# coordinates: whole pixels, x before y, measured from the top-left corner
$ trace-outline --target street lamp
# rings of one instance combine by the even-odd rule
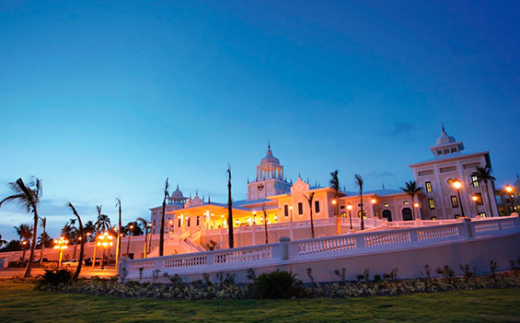
[[[102,268],[100,269],[104,270],[105,260],[105,253],[106,249],[111,247],[113,246],[113,242],[112,241],[114,237],[107,231],[105,231],[104,234],[101,235],[98,240],[97,246],[99,246],[103,247],[103,251]]]
[[[374,215],[375,217],[379,218],[378,213],[377,215],[377,210],[376,205],[377,201],[374,197],[372,200],[371,198],[371,203],[373,207]]]
[[[462,187],[462,183],[457,179],[456,179],[452,182],[452,186],[456,189],[461,210],[461,216],[464,217],[465,217],[463,208],[463,204],[460,197],[460,190]]]
[[[475,203],[475,204],[477,215],[479,214],[478,205],[479,199],[477,195],[472,195],[472,199]]]
[[[351,213],[352,209],[353,208],[351,204],[349,203],[347,206],[347,208],[349,212],[350,226],[350,230],[354,229],[353,228],[352,223],[352,217]]]
[[[61,266],[62,260],[63,250],[67,249],[67,246],[69,242],[68,240],[64,239],[64,237],[60,237],[59,239],[54,240],[55,245],[54,248],[55,250],[59,250],[60,252],[59,257],[59,261],[58,268],[62,267]]]
[[[129,226],[129,236],[127,246],[127,251],[126,256],[129,257],[129,251],[131,240],[132,235],[134,227],[134,225],[132,224],[130,225]]]
[[[510,200],[512,208],[512,210],[510,214],[513,212],[515,212],[514,193],[514,188],[508,184],[507,184],[505,188],[505,190],[510,196]]]
[[[27,244],[27,240],[24,240],[22,243],[23,247],[23,251],[22,262],[22,265],[25,260],[26,248]]]

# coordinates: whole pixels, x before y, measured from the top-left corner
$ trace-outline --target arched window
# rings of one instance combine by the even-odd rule
[[[387,219],[389,223],[390,222],[392,221],[392,214],[390,210],[384,210],[382,213],[382,217]]]
[[[413,220],[412,211],[410,208],[403,208],[402,213],[403,217],[403,221],[411,221]]]

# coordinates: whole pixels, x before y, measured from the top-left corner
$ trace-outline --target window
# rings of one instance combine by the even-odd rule
[[[200,226],[200,221],[199,216],[197,216],[196,223],[197,226]]]
[[[454,217],[455,219],[459,219],[460,218],[460,214],[455,214]]]
[[[341,205],[340,208],[341,209],[345,209],[345,205]]]
[[[428,201],[429,208],[430,210],[434,210],[435,208],[434,200],[433,198],[429,198]]]
[[[477,198],[477,205],[483,205],[483,203],[482,194],[480,193],[475,193],[475,195]]]
[[[288,205],[284,205],[284,216],[287,217],[289,216],[289,209]]]
[[[320,205],[319,201],[315,201],[315,211],[316,213],[320,213]]]
[[[477,176],[471,176],[472,186],[475,187],[479,187],[479,181]]]
[[[433,170],[427,170],[423,171],[420,171],[418,172],[418,176],[422,176],[431,175],[434,173]]]
[[[191,217],[188,217],[187,224],[188,227],[190,227],[191,221]]]
[[[178,226],[180,229],[181,225],[181,218],[179,218],[178,221]]]
[[[436,221],[437,219],[437,217],[436,216],[432,216],[431,219],[432,220]]]
[[[409,205],[409,201],[404,201],[403,204],[405,205]]]
[[[484,218],[486,217],[486,213],[484,212],[480,212],[478,215]]]
[[[303,206],[302,202],[299,202],[298,205],[298,214],[301,215],[303,214]]]
[[[456,196],[451,196],[450,198],[451,200],[452,208],[457,208],[459,207],[458,202],[458,200]]]
[[[389,203],[384,203],[384,207],[389,207]]]
[[[428,182],[425,182],[426,191],[427,193],[431,193],[432,191],[432,185],[430,181],[426,181]]]
[[[341,218],[346,218],[347,216],[346,217],[346,212],[341,212],[340,215]]]

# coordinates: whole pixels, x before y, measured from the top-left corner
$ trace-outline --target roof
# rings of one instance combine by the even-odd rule
[[[435,163],[441,161],[445,161],[453,159],[462,158],[467,158],[474,157],[482,155],[489,155],[489,151],[483,151],[485,152],[471,153],[465,153],[459,152],[453,153],[446,155],[441,155],[427,160],[412,164],[409,165],[409,167],[418,166],[422,164]],[[487,161],[489,165],[489,160]],[[489,159],[487,156],[486,158]]]
[[[270,148],[270,144],[268,147],[268,149],[266,155],[261,161],[260,163],[261,165],[264,164],[273,163],[278,164],[280,163],[278,158],[274,157],[274,156]]]

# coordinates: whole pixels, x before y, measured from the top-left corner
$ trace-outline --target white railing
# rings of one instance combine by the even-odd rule
[[[214,272],[220,272],[285,264],[292,261],[318,261],[327,259],[394,250],[399,251],[414,248],[428,247],[448,243],[454,243],[492,236],[499,236],[512,233],[520,233],[520,221],[518,216],[473,221],[466,218],[435,226],[430,225],[413,228],[395,229],[383,231],[350,233],[345,235],[293,241],[283,237],[279,243],[268,244],[257,246],[201,252],[196,253],[152,258],[122,261],[120,268],[128,270],[128,279],[136,279],[140,277],[140,270],[143,277],[151,277],[151,272],[158,270],[163,273],[186,275]]]

